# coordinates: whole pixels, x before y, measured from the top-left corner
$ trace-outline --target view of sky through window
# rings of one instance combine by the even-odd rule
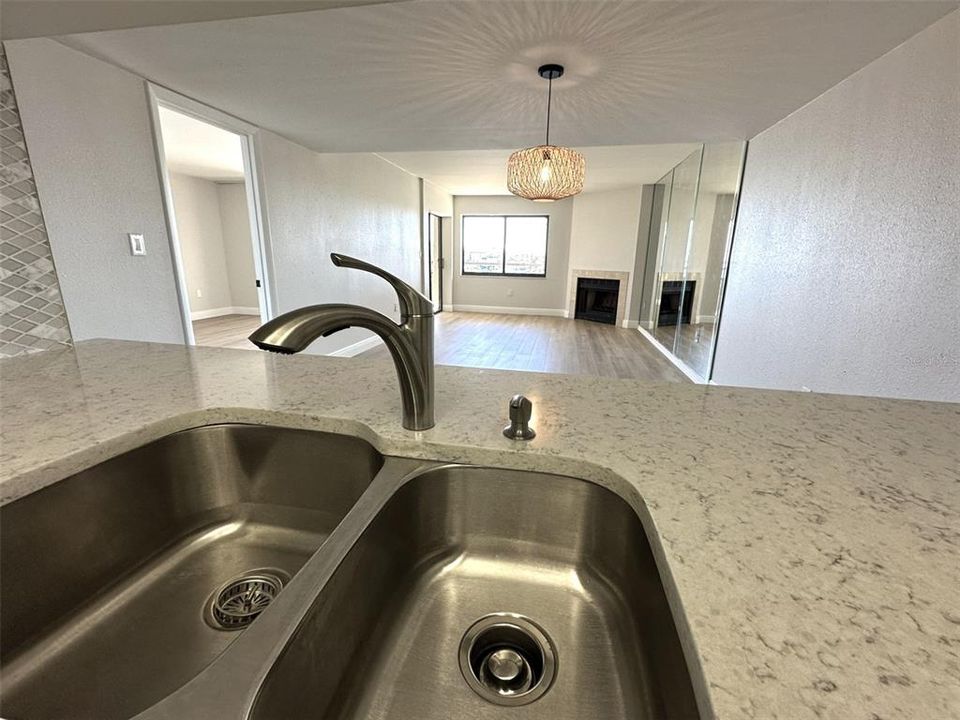
[[[462,228],[462,269],[464,274],[532,275],[545,275],[548,223],[548,216],[464,216]]]

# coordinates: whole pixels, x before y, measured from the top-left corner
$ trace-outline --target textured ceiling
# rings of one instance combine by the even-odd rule
[[[244,176],[242,148],[240,136],[162,106],[159,111],[165,158],[168,170],[210,180],[228,182],[242,180]]]
[[[381,156],[406,170],[443,188],[455,195],[506,195],[506,163],[511,150],[465,150],[457,151],[382,153]],[[694,144],[670,144],[665,145],[589,147],[581,148],[586,160],[586,192],[617,189],[655,182],[697,148]]]
[[[956,2],[607,2],[476,0],[413,1],[252,18],[66,36],[63,41],[320,151],[390,151],[506,148],[532,145],[542,140],[545,86],[534,70],[544,61],[565,63],[569,73],[555,84],[554,141],[575,146],[652,144],[751,138],[956,7]]]
[[[3,0],[2,7],[3,15],[0,36],[3,40],[106,30],[226,19],[386,2],[393,2],[398,0]]]

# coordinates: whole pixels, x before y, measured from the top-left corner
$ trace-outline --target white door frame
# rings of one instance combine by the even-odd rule
[[[427,274],[424,293],[434,304],[437,308],[437,312],[442,312],[444,303],[443,286],[443,280],[444,260],[442,244],[442,216],[429,210],[427,216],[427,232],[426,241],[424,246],[427,254]],[[437,293],[433,292],[434,281],[437,287]],[[434,238],[436,242],[436,251],[434,251]],[[434,227],[436,227],[436,234],[434,237]],[[436,265],[436,273],[433,272]]]
[[[168,169],[166,165],[163,140],[159,117],[159,107],[166,107],[236,134],[240,136],[244,167],[245,186],[255,271],[259,282],[258,301],[261,318],[265,322],[273,317],[272,285],[272,267],[270,261],[268,229],[264,219],[262,203],[262,180],[255,156],[255,138],[259,128],[235,117],[163,87],[147,82],[147,92],[153,132],[155,151],[159,170],[165,215],[185,341],[189,345],[195,344],[187,289]]]

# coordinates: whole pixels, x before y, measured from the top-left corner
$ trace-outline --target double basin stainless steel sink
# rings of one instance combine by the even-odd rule
[[[183,431],[138,448],[0,508],[0,715],[8,720],[242,718],[253,720],[309,718],[552,718],[700,718],[692,680],[699,672],[685,656],[647,535],[635,510],[620,495],[593,483],[563,476],[384,457],[360,438],[263,426],[221,425]]]

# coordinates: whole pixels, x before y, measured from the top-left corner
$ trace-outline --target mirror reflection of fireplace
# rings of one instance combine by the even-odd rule
[[[575,311],[575,318],[610,324],[616,324],[620,280],[611,279],[588,278],[577,278],[577,289]]]
[[[662,282],[661,297],[657,322],[658,326],[689,324],[691,320],[694,295],[696,282],[692,280],[681,281],[666,281]]]

